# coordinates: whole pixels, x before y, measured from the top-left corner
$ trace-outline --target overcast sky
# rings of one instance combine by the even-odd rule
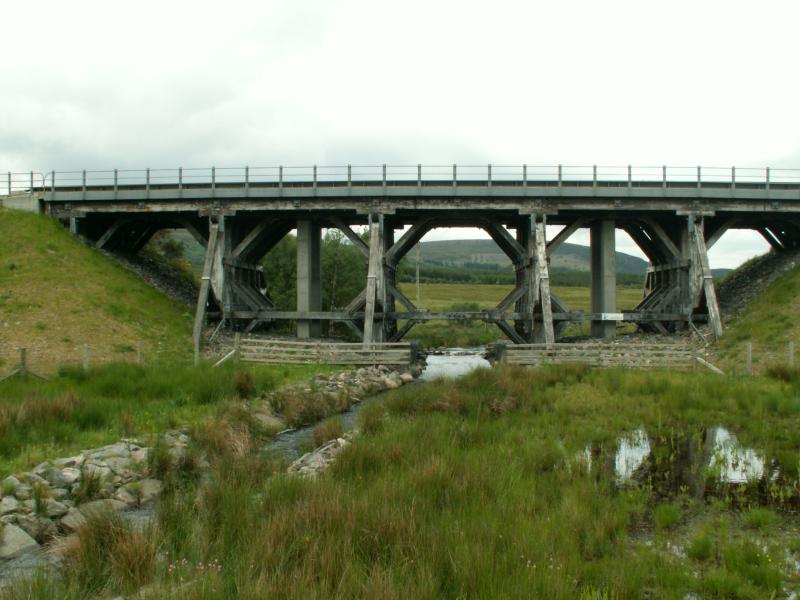
[[[800,167],[800,121],[798,117],[797,32],[800,4],[795,1],[575,1],[340,1],[182,2],[34,1],[3,3],[0,72],[0,171],[198,166],[415,163],[677,165]],[[768,248],[761,238],[748,232],[729,232],[712,252],[712,266],[732,266]],[[619,238],[619,250],[633,251],[631,240]]]

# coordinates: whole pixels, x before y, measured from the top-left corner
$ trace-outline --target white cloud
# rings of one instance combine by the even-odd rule
[[[269,0],[264,2],[141,2],[130,4],[85,0],[72,3],[49,0],[3,6],[3,63],[0,69],[0,168],[7,170],[261,164],[361,163],[670,164],[725,166],[800,166],[800,123],[796,118],[796,29],[800,5],[788,0],[759,2],[679,0],[665,4],[626,0],[591,2],[409,0],[401,4],[376,1]],[[766,245],[748,240],[744,248],[723,239],[711,257],[721,265]]]

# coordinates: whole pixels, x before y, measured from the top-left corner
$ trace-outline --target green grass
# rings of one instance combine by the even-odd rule
[[[78,363],[82,360],[84,343],[90,345],[90,359],[93,364],[134,359],[136,344],[141,341],[145,359],[167,361],[188,357],[191,350],[190,333],[191,309],[174,302],[136,276],[80,242],[57,222],[43,216],[0,208],[0,314],[1,341],[0,348],[0,366],[8,370],[18,362],[17,347],[27,347],[29,364],[34,371],[49,373],[66,363]]]
[[[372,406],[362,419],[364,434],[339,454],[329,473],[314,481],[286,477],[281,464],[252,453],[217,452],[209,479],[172,479],[158,508],[157,546],[163,551],[148,585],[153,598],[257,598],[261,597],[376,598],[683,598],[688,591],[707,597],[766,598],[779,591],[784,581],[780,565],[798,526],[797,516],[781,508],[795,506],[800,434],[800,402],[794,400],[790,410],[777,413],[769,398],[798,398],[796,384],[768,377],[742,379],[660,372],[592,371],[577,367],[534,370],[507,368],[479,370],[461,380],[406,387],[388,394],[383,405]],[[702,440],[703,429],[723,423],[744,443],[772,457],[783,456],[785,495],[763,498],[757,486],[718,490],[717,497],[693,500],[677,489],[674,498],[661,498],[656,474],[635,485],[617,486],[610,467],[619,434],[642,426],[649,433],[658,460],[685,434]],[[124,592],[124,582],[81,584],[80,567],[30,597],[90,597]],[[737,507],[765,503],[776,509],[783,536],[735,528]],[[692,509],[679,517],[659,505],[692,501]],[[647,532],[659,521],[670,525],[654,538]],[[666,542],[680,545],[687,555],[670,552]],[[222,565],[220,570],[197,569],[210,563]]]
[[[320,372],[332,372],[333,367],[305,366],[261,366],[226,363],[215,370],[206,365],[199,368],[183,365],[158,364],[141,367],[122,362],[89,369],[88,373],[79,368],[64,368],[47,382],[30,379],[11,379],[0,383],[0,476],[31,467],[44,460],[68,455],[84,448],[95,447],[134,435],[143,435],[179,426],[190,426],[214,414],[223,400],[270,391],[283,384],[307,379]]]
[[[506,285],[456,284],[438,284],[429,283],[420,285],[420,307],[435,311],[477,311],[493,308],[511,291],[513,286]],[[408,339],[418,339],[425,348],[448,347],[468,347],[485,345],[495,341],[505,339],[504,334],[494,325],[476,321],[465,323],[435,321],[415,326],[408,335]],[[556,287],[552,291],[572,309],[588,311],[590,307],[590,288],[574,287]],[[633,288],[617,288],[617,303],[619,310],[634,308],[642,298],[641,289]],[[564,335],[588,335],[589,323],[570,325]],[[416,302],[416,284],[402,283],[400,287],[403,293]]]

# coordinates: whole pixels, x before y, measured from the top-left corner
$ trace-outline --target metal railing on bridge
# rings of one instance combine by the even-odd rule
[[[768,188],[772,185],[800,186],[800,169],[760,167],[754,168],[687,166],[527,165],[385,165],[373,165],[238,167],[162,168],[29,172],[5,172],[5,182],[0,182],[0,193],[13,194],[37,190],[136,187],[174,187],[242,185],[321,185],[471,185],[601,185],[636,186],[673,185],[687,186],[722,185],[733,186],[741,184]]]

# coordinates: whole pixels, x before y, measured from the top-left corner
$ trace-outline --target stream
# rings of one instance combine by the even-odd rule
[[[483,356],[486,348],[480,347],[474,348],[450,348],[432,353],[427,356],[424,370],[413,385],[432,381],[445,377],[456,378],[464,375],[476,368],[491,366]],[[269,443],[266,449],[290,460],[295,460],[314,446],[312,440],[315,424],[281,433]],[[360,411],[367,405],[383,401],[383,394],[378,394],[365,399],[340,414],[344,432],[355,429]]]

